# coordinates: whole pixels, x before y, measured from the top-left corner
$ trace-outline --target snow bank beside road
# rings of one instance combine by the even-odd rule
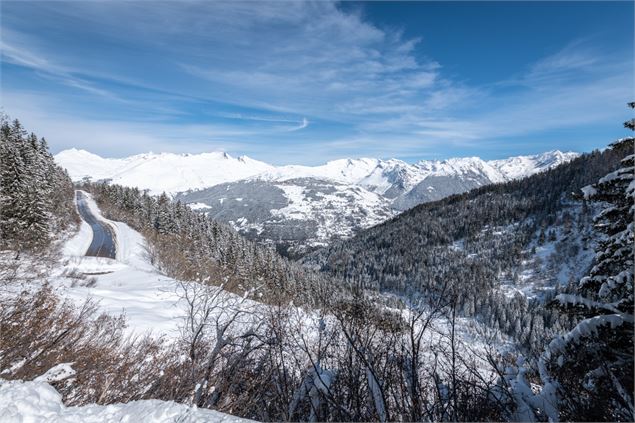
[[[90,227],[84,220],[81,220],[80,226],[78,232],[63,245],[62,253],[66,256],[82,256],[86,253],[92,241],[93,235],[92,229]]]
[[[6,423],[41,422],[90,423],[95,422],[143,422],[150,421],[155,423],[172,422],[249,422],[244,419],[211,410],[193,408],[170,401],[150,400],[134,401],[124,404],[114,404],[105,406],[95,405],[90,405],[78,407],[66,407],[62,402],[62,397],[52,386],[44,382],[0,381],[0,419]]]
[[[112,316],[125,315],[127,323],[126,331],[130,334],[139,335],[150,332],[156,335],[177,336],[184,317],[186,313],[185,305],[181,301],[176,291],[178,282],[160,274],[138,270],[112,260],[106,264],[97,262],[91,257],[83,258],[78,266],[70,268],[95,278],[96,282],[87,286],[78,285],[74,286],[66,280],[59,281],[63,284],[63,296],[68,297],[80,305],[86,298],[92,298],[98,302],[100,311],[104,312]],[[105,273],[99,275],[100,269]]]

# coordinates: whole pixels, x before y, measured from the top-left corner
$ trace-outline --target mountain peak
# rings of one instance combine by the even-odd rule
[[[99,157],[99,156],[86,150],[73,147],[73,148],[66,149],[56,154],[59,155],[87,155]]]

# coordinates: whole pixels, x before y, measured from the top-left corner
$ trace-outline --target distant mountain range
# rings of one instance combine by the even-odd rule
[[[197,154],[148,153],[120,159],[103,158],[83,150],[69,149],[55,155],[56,162],[67,170],[74,181],[86,178],[146,189],[152,194],[169,193],[212,217],[230,223],[240,232],[253,239],[274,244],[289,255],[303,254],[308,249],[326,244],[330,240],[350,237],[360,229],[372,226],[418,204],[436,200],[488,184],[504,182],[528,176],[577,158],[577,153],[553,151],[531,156],[519,156],[501,160],[485,161],[476,157],[451,159],[440,161],[422,161],[412,164],[396,159],[384,160],[367,158],[334,160],[319,166],[275,166],[243,156],[236,158],[221,152]]]

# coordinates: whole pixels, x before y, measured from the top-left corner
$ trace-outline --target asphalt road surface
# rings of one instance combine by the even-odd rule
[[[76,191],[76,200],[79,213],[82,219],[89,224],[93,232],[93,239],[85,255],[87,256],[104,257],[116,259],[115,237],[110,227],[105,223],[99,220],[91,211],[86,202],[86,195],[81,191]]]

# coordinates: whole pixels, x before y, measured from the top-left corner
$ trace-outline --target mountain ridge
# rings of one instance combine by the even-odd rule
[[[282,181],[304,177],[333,180],[342,183],[360,185],[382,195],[396,184],[401,182],[406,190],[432,174],[445,176],[463,174],[475,169],[487,175],[491,182],[499,182],[529,175],[577,157],[578,153],[554,150],[534,155],[514,156],[504,159],[486,161],[477,157],[461,157],[442,160],[421,160],[412,164],[398,159],[348,158],[332,160],[318,166],[292,165],[275,166],[243,155],[235,158],[225,152],[219,151],[200,153],[144,153],[121,158],[105,158],[85,150],[73,148],[58,152],[54,157],[57,163],[67,169],[72,179],[78,181],[86,177],[96,180],[109,179],[114,183],[150,190],[151,194],[158,194],[165,191],[169,194],[214,186],[222,183],[248,179],[254,179]],[[165,173],[165,166],[178,171],[179,175],[171,174],[169,179],[177,179],[179,182],[167,183],[165,179],[144,177],[137,170],[144,167],[149,174],[157,174],[156,166]],[[210,170],[211,165],[222,166],[215,172]],[[186,170],[191,170],[191,175],[182,174]],[[154,168],[148,164],[155,164]]]
[[[88,152],[74,149],[62,152],[55,156],[57,162],[68,170],[72,179],[77,181],[89,176],[93,180],[105,180],[115,184],[149,190],[151,195],[166,192],[200,212],[231,225],[239,232],[250,239],[274,246],[282,253],[291,257],[301,256],[334,240],[349,238],[361,230],[378,224],[414,206],[494,183],[506,182],[546,170],[577,157],[577,153],[563,153],[556,150],[536,155],[514,157],[502,160],[485,161],[477,157],[422,161],[412,164],[397,159],[351,158],[333,160],[318,166],[289,165],[275,166],[243,156],[236,158],[222,152],[195,154],[147,153],[120,159],[105,159]]]

